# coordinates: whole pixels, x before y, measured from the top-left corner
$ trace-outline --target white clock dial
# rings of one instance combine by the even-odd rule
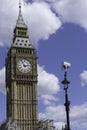
[[[25,59],[20,59],[17,63],[17,67],[19,70],[20,71],[24,73],[28,73],[31,69],[31,65],[29,61]]]

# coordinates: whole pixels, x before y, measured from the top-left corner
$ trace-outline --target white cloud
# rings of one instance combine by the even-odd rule
[[[39,119],[46,119],[44,120],[49,119],[53,119],[54,120],[54,124],[56,127],[57,128],[60,130],[62,127],[63,125],[64,127],[65,117],[65,109],[63,105],[59,105],[57,106],[52,106],[46,107],[44,113],[39,113]]]
[[[63,122],[54,122],[54,126],[56,126],[56,129],[61,130],[63,129],[61,128],[65,128],[65,123]]]
[[[60,90],[58,78],[53,74],[49,73],[45,71],[44,67],[42,67],[38,66],[38,83],[39,91],[39,95],[44,95],[48,94],[46,95],[51,94],[55,94]]]
[[[38,42],[39,40],[44,39],[44,40],[48,39],[50,35],[55,33],[57,30],[57,29],[61,27],[61,23],[59,19],[59,18],[56,17],[55,13],[53,13],[48,4],[44,3],[36,3],[36,2],[31,4],[27,3],[26,5],[26,2],[22,0],[22,13],[24,17],[24,21],[28,21],[28,25],[30,38],[34,43],[34,44]],[[3,0],[4,1],[0,1],[0,46],[5,45],[10,45],[12,43],[13,31],[14,28],[16,24],[16,22],[18,15],[18,5],[19,1],[15,1]]]
[[[17,7],[18,3],[17,1],[12,2],[14,1],[4,0],[2,1],[0,0],[0,46],[6,45],[10,45],[11,43],[11,41],[13,33],[13,27],[15,26],[15,22],[17,21],[15,21],[18,11]]]
[[[87,0],[84,0],[84,3],[83,0],[59,0],[53,4],[53,9],[59,14],[62,19],[63,22],[68,22],[77,24],[86,29],[87,29],[87,12],[86,14],[87,6]]]
[[[55,2],[58,0],[34,0],[32,1],[39,2],[52,2],[50,3]]]
[[[53,100],[51,101],[56,101],[57,99],[52,95],[51,95],[45,94],[47,95],[42,95],[42,98],[44,99]]]
[[[44,1],[46,2],[48,2],[53,9],[61,18],[62,22],[71,23],[77,24],[86,29],[87,29],[87,15],[86,11],[87,7],[87,0],[84,0],[84,3],[83,0],[46,0]],[[44,0],[34,0],[35,1],[39,2]]]
[[[81,85],[83,86],[87,86],[87,71],[83,71],[80,75],[81,81]]]
[[[86,112],[87,114],[87,104],[85,102],[84,104],[76,106],[73,106],[71,110],[71,116],[72,120],[75,120],[77,117],[79,120],[83,120],[81,118],[85,117],[87,120]],[[81,110],[82,110],[82,111],[81,112]]]
[[[5,89],[5,67],[3,67],[0,71],[0,91],[5,94],[6,90]]]
[[[26,0],[22,1],[22,13],[27,24],[29,29],[30,40],[36,45],[41,39],[45,40],[49,38],[49,36],[55,33],[60,28],[62,23],[64,22],[68,23],[66,22],[77,24],[86,29],[87,29],[87,15],[86,11],[87,7],[87,0],[79,0],[81,1],[75,0],[37,0],[32,0],[34,1],[32,4],[28,3],[26,3]],[[12,43],[13,31],[13,30],[15,26],[18,15],[18,5],[19,1],[15,1],[3,0],[4,1],[0,1],[0,46],[7,45],[7,46],[11,44]],[[56,13],[57,13],[58,13],[59,17],[56,16]],[[55,14],[54,12],[54,11],[56,12]],[[60,20],[61,18],[61,22]]]
[[[87,113],[87,103],[84,103],[84,104],[71,107],[70,108],[70,119],[71,129],[73,126],[74,130],[76,128],[80,129],[84,128],[83,129],[87,128],[87,115],[86,117]],[[39,116],[40,119],[53,119],[55,124],[57,128],[59,128],[63,126],[64,126],[64,122],[66,122],[66,114],[65,109],[63,105],[60,105],[56,106],[52,106],[46,107],[44,113],[40,113]]]
[[[80,128],[87,128],[87,115],[86,117],[87,113],[87,103],[84,103],[84,104],[76,106],[73,106],[71,109],[70,115],[71,119],[71,122],[72,126]]]
[[[50,106],[46,107],[44,113],[40,113],[39,116],[40,119],[44,119],[45,116],[45,119],[53,119],[55,121],[64,121],[65,119],[65,110],[63,105],[59,105],[57,106]]]
[[[40,67],[38,64],[38,92],[39,90],[38,94],[43,101],[45,105],[49,105],[54,104],[54,102],[58,101],[58,100],[55,95],[60,91],[59,81],[57,77],[53,74],[49,73],[45,71],[44,67]]]
[[[54,96],[56,95],[52,95],[48,94],[50,95],[46,94],[45,95],[41,95],[41,99],[42,99],[44,104],[47,105],[55,105],[55,101],[56,103],[58,101],[58,97]]]
[[[31,38],[32,43],[36,44],[38,42],[42,39],[44,40],[48,39],[50,35],[54,34],[60,28],[62,23],[64,22],[68,23],[66,22],[77,24],[86,29],[87,29],[87,15],[86,11],[87,7],[87,0],[79,0],[44,0],[32,0],[34,1],[32,4],[28,3],[26,3],[26,0],[22,1],[22,13],[24,17],[25,23],[27,23],[29,30],[30,40]],[[18,5],[19,1],[15,1],[3,0],[4,1],[0,1],[0,46],[7,45],[7,46],[11,44],[12,43],[13,31],[13,30],[15,26],[18,14]],[[60,17],[55,16],[57,12]],[[55,11],[56,13],[53,12]],[[61,18],[61,22],[60,20]]]
[[[48,39],[50,35],[56,33],[57,30],[61,27],[61,23],[58,17],[56,17],[55,13],[53,13],[50,7],[47,3],[41,2],[40,3],[36,2],[31,4],[26,5],[26,7],[24,9],[25,15],[28,22],[29,20],[30,39],[31,38],[36,44],[39,40],[43,39],[44,40]]]

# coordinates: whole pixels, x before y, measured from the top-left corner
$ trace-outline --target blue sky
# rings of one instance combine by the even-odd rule
[[[54,119],[55,124],[59,129],[66,121],[64,103],[65,102],[64,98],[64,94],[63,85],[60,83],[63,79],[64,73],[61,65],[63,61],[71,62],[71,66],[68,70],[68,78],[71,82],[68,90],[69,94],[69,98],[71,102],[70,107],[70,119],[71,129],[87,130],[87,57],[87,12],[87,0],[80,0],[81,1],[75,0],[35,0],[27,2],[22,0],[22,11],[25,22],[29,29],[29,36],[31,41],[35,46],[37,50],[38,60],[38,93],[39,119]],[[4,68],[6,55],[9,48],[12,43],[13,34],[13,30],[15,26],[18,15],[18,0],[14,1],[3,0],[3,1],[0,0],[0,124],[6,117],[6,105],[5,82],[5,70]]]

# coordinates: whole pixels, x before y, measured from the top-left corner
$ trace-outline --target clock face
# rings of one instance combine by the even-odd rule
[[[31,65],[29,61],[25,59],[21,59],[17,62],[17,66],[18,70],[24,73],[28,73],[31,69]]]

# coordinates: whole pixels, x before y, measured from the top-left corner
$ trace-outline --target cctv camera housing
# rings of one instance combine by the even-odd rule
[[[71,63],[65,62],[63,62],[63,67],[66,69],[70,67],[71,65]]]

